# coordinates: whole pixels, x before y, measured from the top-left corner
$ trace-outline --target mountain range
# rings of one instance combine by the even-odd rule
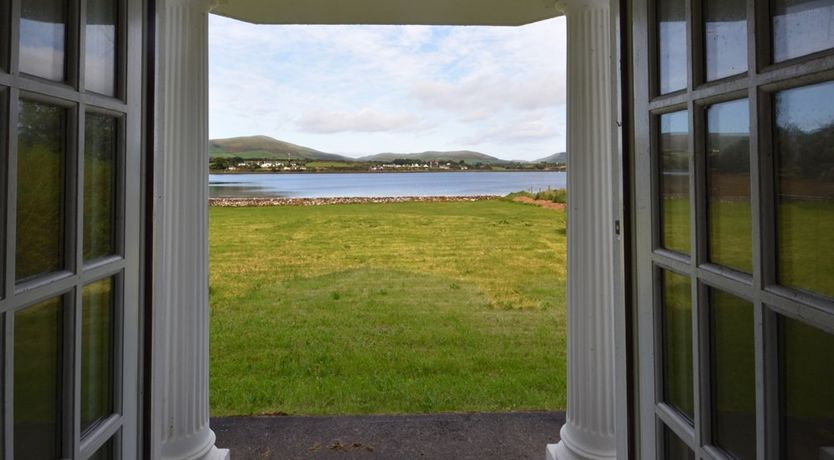
[[[268,136],[249,136],[209,140],[209,156],[215,158],[229,158],[283,160],[289,159],[351,162],[355,161],[376,162],[390,162],[398,159],[428,161],[439,161],[456,162],[463,161],[470,164],[481,163],[487,165],[496,165],[505,164],[510,162],[477,151],[430,151],[415,153],[382,153],[360,157],[356,159],[337,154],[329,153],[275,139]],[[532,162],[563,162],[566,155],[562,152]]]

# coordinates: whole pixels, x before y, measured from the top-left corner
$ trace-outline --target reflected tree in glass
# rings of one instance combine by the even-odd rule
[[[772,21],[772,51],[774,63],[802,56],[834,47],[834,4],[834,0],[773,0],[770,2]]]
[[[62,299],[56,298],[19,310],[14,316],[14,446],[15,458],[37,460],[50,460],[61,457],[62,414],[63,324]]]
[[[706,77],[708,81],[715,80],[742,73],[747,70],[747,16],[745,0],[708,0],[704,2],[706,69]]]
[[[723,449],[737,459],[756,459],[755,379],[754,344],[754,321],[753,304],[742,299],[712,288],[709,293],[710,355],[710,365],[711,407],[713,444]]]
[[[21,280],[40,274],[64,269],[64,190],[66,161],[65,110],[61,108],[21,99],[18,126],[17,205],[16,224],[16,279]]]
[[[691,246],[690,223],[690,214],[689,163],[690,159],[689,144],[688,111],[665,114],[660,116],[659,163],[659,168],[661,235],[661,247],[689,255]]]
[[[779,283],[834,298],[834,198],[834,103],[834,81],[783,91],[775,95],[777,194],[777,274]]]
[[[658,0],[657,5],[658,60],[659,74],[659,92],[665,94],[687,88],[687,58],[685,0]]]
[[[83,254],[85,262],[115,254],[115,237],[117,177],[117,120],[109,116],[93,113],[87,113],[85,131],[84,184],[84,241]]]
[[[117,59],[117,45],[118,37],[117,33],[118,9],[117,0],[87,0],[86,46],[85,67],[85,86],[87,90],[109,96],[114,96],[116,91]]]
[[[113,460],[116,458],[115,449],[115,443],[113,438],[111,438],[91,456],[90,456],[88,460]]]
[[[114,349],[115,321],[113,280],[109,278],[88,285],[83,288],[82,304],[83,312],[82,316],[81,411],[81,429],[82,433],[113,413],[114,409]]]
[[[749,111],[747,99],[713,105],[707,111],[707,181],[708,235],[709,261],[737,269],[752,274],[752,221],[749,142]]]
[[[66,2],[62,0],[26,0],[21,2],[19,67],[21,72],[52,80],[61,81],[65,80],[66,12]]]
[[[808,325],[799,321],[783,317],[780,322],[781,336],[780,347],[782,418],[781,422],[783,458],[795,459],[814,458],[821,458],[821,448],[834,446],[834,391],[831,386],[834,381],[834,335]]]
[[[662,276],[661,320],[662,333],[662,357],[663,369],[662,376],[663,400],[678,410],[690,420],[694,420],[693,366],[692,349],[692,320],[691,283],[688,277],[664,270]]]

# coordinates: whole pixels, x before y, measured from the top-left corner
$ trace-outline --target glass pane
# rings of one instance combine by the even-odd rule
[[[717,290],[710,290],[710,328],[712,411],[713,444],[720,447],[738,459],[756,459],[756,446],[754,334],[754,316],[752,303]]]
[[[65,79],[66,10],[64,0],[27,0],[21,2],[20,37],[20,71],[29,74],[53,80],[61,81]]]
[[[775,95],[776,126],[777,194],[777,225],[778,241],[777,267],[778,281],[782,284],[814,292],[834,298],[834,197],[834,104],[834,81],[821,84],[783,91]]]
[[[115,250],[116,181],[117,173],[117,122],[115,118],[87,112],[85,132],[85,150],[84,177],[85,187],[84,216],[84,260],[87,261],[114,254]]]
[[[663,428],[663,460],[694,460],[694,454],[687,444],[680,439],[673,431],[664,425]]]
[[[660,116],[660,138],[659,143],[660,155],[659,166],[660,172],[661,214],[661,246],[668,249],[687,254],[690,252],[690,239],[689,162],[690,158],[689,143],[688,111],[683,111]]]
[[[747,68],[747,43],[746,0],[707,0],[704,4],[706,63],[706,77],[708,81],[715,80],[745,72]]]
[[[694,420],[693,383],[692,337],[691,283],[690,278],[668,271],[662,271],[662,294],[661,311],[662,333],[663,383],[663,400],[677,409],[691,420]]]
[[[708,138],[707,143],[707,176],[708,194],[707,198],[709,233],[709,260],[714,263],[728,266],[752,274],[752,224],[749,137],[749,120],[748,101],[744,99],[711,106],[707,111]]]
[[[821,448],[834,448],[834,392],[832,388],[834,377],[834,336],[798,321],[782,317],[781,371],[782,391],[782,401],[783,459],[826,458],[822,454]]]
[[[773,40],[773,62],[778,62],[834,47],[834,4],[834,0],[772,0],[771,5]]]
[[[88,460],[112,460],[116,458],[115,453],[115,445],[114,440],[115,439],[111,438],[97,451],[91,456],[90,456]]]
[[[111,415],[114,410],[114,344],[115,324],[113,279],[106,279],[85,286],[83,290],[82,356],[81,407],[81,429],[82,433],[99,421]]]
[[[110,96],[115,96],[116,70],[116,55],[117,35],[116,26],[118,18],[117,11],[117,2],[113,0],[87,0],[86,49],[85,76],[85,85],[87,90]]]
[[[21,100],[18,127],[17,208],[16,237],[16,279],[21,280],[40,274],[64,269],[64,192],[66,143],[65,136],[65,111],[61,108],[39,103]]]
[[[16,458],[36,460],[50,460],[61,457],[62,409],[62,388],[63,346],[63,321],[62,300],[55,298],[24,309],[15,314],[14,338],[14,450]]]
[[[657,5],[659,86],[660,95],[684,89],[687,87],[687,58],[685,0],[658,0]]]

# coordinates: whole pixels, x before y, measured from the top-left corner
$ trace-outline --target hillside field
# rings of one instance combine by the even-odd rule
[[[349,414],[481,411],[554,410],[565,408],[565,212],[504,201],[328,205],[311,207],[219,208],[210,209],[211,303],[211,407],[214,416],[245,414]]]

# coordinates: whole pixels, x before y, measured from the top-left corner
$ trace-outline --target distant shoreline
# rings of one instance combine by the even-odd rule
[[[334,204],[363,204],[386,203],[427,202],[470,202],[502,199],[501,195],[472,195],[468,196],[414,196],[392,197],[333,197],[311,198],[209,198],[209,205],[215,207],[259,207],[282,206],[318,206]]]
[[[444,173],[493,173],[516,172],[525,172],[529,173],[534,172],[566,172],[566,169],[547,169],[543,170],[531,169],[509,169],[505,170],[390,170],[378,171],[362,170],[342,170],[306,171],[225,171],[226,170],[208,171],[212,175],[229,175],[252,174],[385,174],[389,173],[404,174]]]

